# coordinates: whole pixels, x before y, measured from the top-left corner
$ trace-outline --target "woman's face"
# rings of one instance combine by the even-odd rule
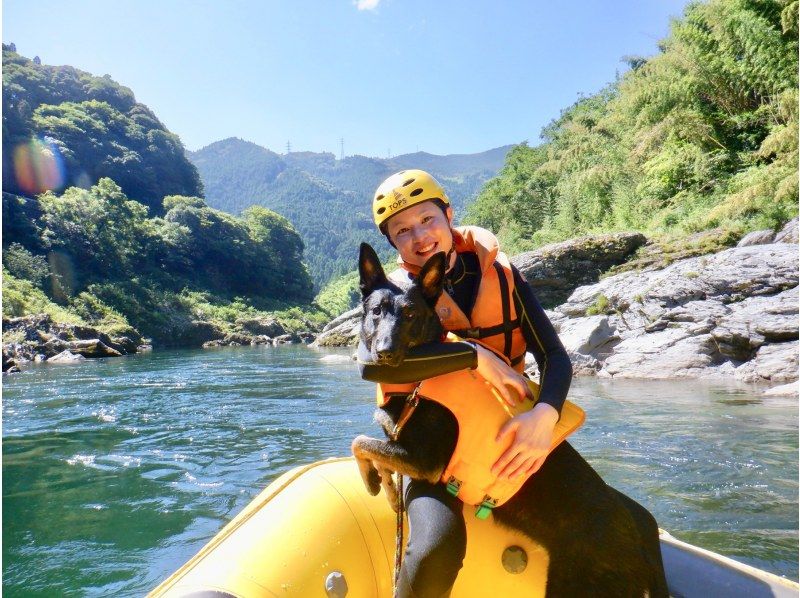
[[[431,257],[439,252],[447,252],[451,249],[453,242],[450,224],[452,217],[452,209],[448,206],[446,215],[437,204],[431,201],[426,201],[408,208],[390,218],[387,222],[387,233],[405,262],[421,267]]]

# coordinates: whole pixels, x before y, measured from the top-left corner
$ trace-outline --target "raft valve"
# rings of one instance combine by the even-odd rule
[[[521,573],[526,569],[528,561],[527,554],[524,549],[515,545],[506,548],[502,555],[502,562],[506,571],[513,574],[517,574]]]
[[[325,587],[326,593],[329,598],[345,598],[348,592],[348,588],[346,580],[343,574],[338,571],[332,571],[327,577],[325,581]]]

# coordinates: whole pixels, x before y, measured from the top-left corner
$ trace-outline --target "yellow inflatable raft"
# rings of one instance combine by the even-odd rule
[[[274,481],[192,558],[149,594],[153,597],[237,598],[286,597],[387,598],[391,597],[395,538],[395,517],[382,494],[372,497],[365,490],[353,458],[337,458],[295,468]],[[548,560],[546,552],[523,535],[495,526],[491,518],[483,521],[466,513],[468,541],[465,563],[453,589],[452,598],[485,597],[543,596]],[[798,584],[681,542],[664,533],[662,537],[662,550],[671,593],[676,596],[715,596],[756,598],[763,596],[798,596]]]

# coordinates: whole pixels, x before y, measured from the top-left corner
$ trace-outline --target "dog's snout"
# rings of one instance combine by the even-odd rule
[[[395,352],[389,349],[379,350],[378,349],[377,354],[378,360],[381,362],[385,362],[390,363],[394,361],[395,357]]]

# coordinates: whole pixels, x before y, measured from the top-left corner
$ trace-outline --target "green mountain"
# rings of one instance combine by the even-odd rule
[[[258,318],[277,310],[302,328],[310,326],[292,306],[303,305],[311,312],[312,282],[304,263],[302,238],[284,217],[261,206],[250,207],[236,216],[209,207],[201,197],[202,187],[196,168],[186,159],[181,141],[164,127],[146,106],[136,102],[132,91],[105,77],[99,78],[67,66],[53,67],[19,56],[10,45],[3,48],[3,316],[14,317],[46,312],[56,321],[95,326],[109,334],[136,328],[162,345],[193,345],[236,331],[241,318]]]
[[[17,54],[10,45],[3,44],[3,173],[2,186],[4,191],[20,195],[34,195],[48,189],[63,189],[72,185],[88,187],[104,177],[112,178],[127,195],[150,207],[153,213],[161,213],[161,199],[166,195],[203,196],[202,185],[196,169],[185,157],[183,146],[178,136],[168,131],[148,107],[137,102],[131,89],[117,84],[110,76],[97,77],[70,66],[50,66]]]
[[[682,18],[672,21],[670,35],[659,43],[660,53],[650,58],[628,57],[631,70],[599,92],[581,99],[542,131],[543,143],[537,147],[518,146],[510,154],[500,176],[490,181],[470,208],[467,220],[498,232],[506,251],[517,252],[587,233],[634,228],[650,234],[684,235],[720,226],[737,236],[751,230],[779,227],[798,213],[798,1],[792,0],[731,1],[715,0],[705,3],[689,3]]]
[[[371,219],[371,199],[377,185],[392,173],[407,168],[421,168],[433,173],[446,189],[457,214],[463,214],[484,183],[498,173],[512,145],[476,154],[438,156],[421,152],[386,159],[352,156],[338,161],[332,153],[300,152],[277,154],[256,144],[235,138],[228,138],[187,154],[203,178],[208,205],[235,215],[250,205],[263,205],[286,217],[296,228],[305,242],[307,265],[316,285],[320,287],[333,278],[353,270],[359,243],[366,240],[378,249],[383,259],[389,259],[393,252],[375,229]]]

